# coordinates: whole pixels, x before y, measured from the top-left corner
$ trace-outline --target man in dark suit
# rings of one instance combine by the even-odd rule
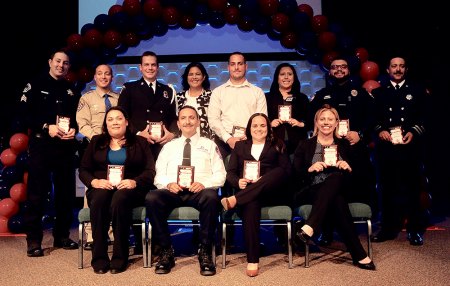
[[[413,82],[406,78],[407,69],[406,60],[402,57],[392,57],[387,69],[390,79],[387,83],[372,91],[375,99],[375,130],[377,137],[376,145],[377,157],[377,163],[381,193],[382,210],[381,217],[381,230],[371,238],[373,242],[380,242],[395,239],[402,228],[406,219],[406,225],[407,237],[411,245],[423,245],[423,235],[425,228],[425,221],[421,205],[421,187],[424,180],[422,151],[425,128],[424,123],[425,102],[427,94],[425,88]]]
[[[157,81],[157,77],[159,66],[157,55],[151,51],[145,51],[141,57],[141,61],[139,67],[143,77],[138,80],[125,83],[122,88],[119,98],[118,105],[123,107],[129,115],[132,132],[146,138],[151,145],[153,155],[156,160],[159,153],[163,145],[174,138],[177,128],[176,123],[177,119],[176,114],[176,102],[175,97],[176,93],[173,87],[161,83]],[[158,127],[162,133],[156,132],[156,128],[151,127]],[[162,122],[162,126],[158,124]]]

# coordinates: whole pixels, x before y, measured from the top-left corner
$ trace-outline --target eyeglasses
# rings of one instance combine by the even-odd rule
[[[348,65],[346,64],[343,64],[339,65],[331,65],[330,68],[334,70],[341,69],[348,69]]]

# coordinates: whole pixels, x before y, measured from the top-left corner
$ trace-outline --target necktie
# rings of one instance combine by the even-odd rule
[[[107,112],[112,106],[112,105],[109,99],[109,95],[107,94],[104,95],[105,105],[105,111]]]
[[[191,164],[191,148],[190,141],[191,141],[188,137],[185,142],[186,142],[184,147],[183,154],[183,160],[182,165],[185,166],[190,166]]]
[[[396,90],[399,90],[400,86],[399,84],[396,84],[395,87]]]
[[[149,83],[150,93],[152,95],[154,95],[153,83]]]

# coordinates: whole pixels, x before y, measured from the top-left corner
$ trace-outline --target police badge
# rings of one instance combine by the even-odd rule
[[[407,100],[412,100],[413,96],[410,94],[409,93],[406,97]]]
[[[351,91],[351,95],[353,96],[357,96],[358,95],[358,91],[354,89],[352,90]]]
[[[168,98],[169,96],[168,97],[168,93],[169,92],[165,91],[163,93],[164,98]]]

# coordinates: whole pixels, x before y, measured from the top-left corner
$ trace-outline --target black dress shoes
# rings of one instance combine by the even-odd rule
[[[397,236],[397,235],[393,233],[383,232],[385,231],[381,231],[377,233],[379,234],[374,235],[371,237],[371,241],[376,243],[381,242],[383,242],[389,240],[394,240]]]
[[[103,274],[107,273],[109,269],[106,267],[104,268],[97,268],[99,269],[94,268],[94,273],[99,274]]]
[[[93,246],[93,242],[86,242],[83,247],[85,248],[83,249],[87,251],[92,250]]]
[[[364,264],[357,261],[353,263],[355,264],[353,265],[355,265],[360,268],[366,270],[376,270],[376,266],[375,265],[373,262],[373,261]]]
[[[69,238],[64,238],[62,239],[55,239],[54,242],[53,246],[58,248],[62,248],[68,250],[78,249],[78,244],[71,239]]]
[[[155,267],[155,273],[158,274],[168,274],[175,265],[175,263],[174,252],[172,247],[168,247],[166,248],[161,248],[158,261]]]
[[[110,274],[118,274],[124,272],[126,270],[127,266],[125,265],[124,267],[116,268],[111,268],[110,272],[112,273]]]
[[[419,246],[423,245],[423,238],[419,233],[415,232],[408,232],[407,237],[408,241],[409,239],[410,244],[415,246]]]
[[[43,251],[41,247],[34,247],[36,248],[31,248],[27,250],[27,256],[30,257],[40,257],[44,255]]]

